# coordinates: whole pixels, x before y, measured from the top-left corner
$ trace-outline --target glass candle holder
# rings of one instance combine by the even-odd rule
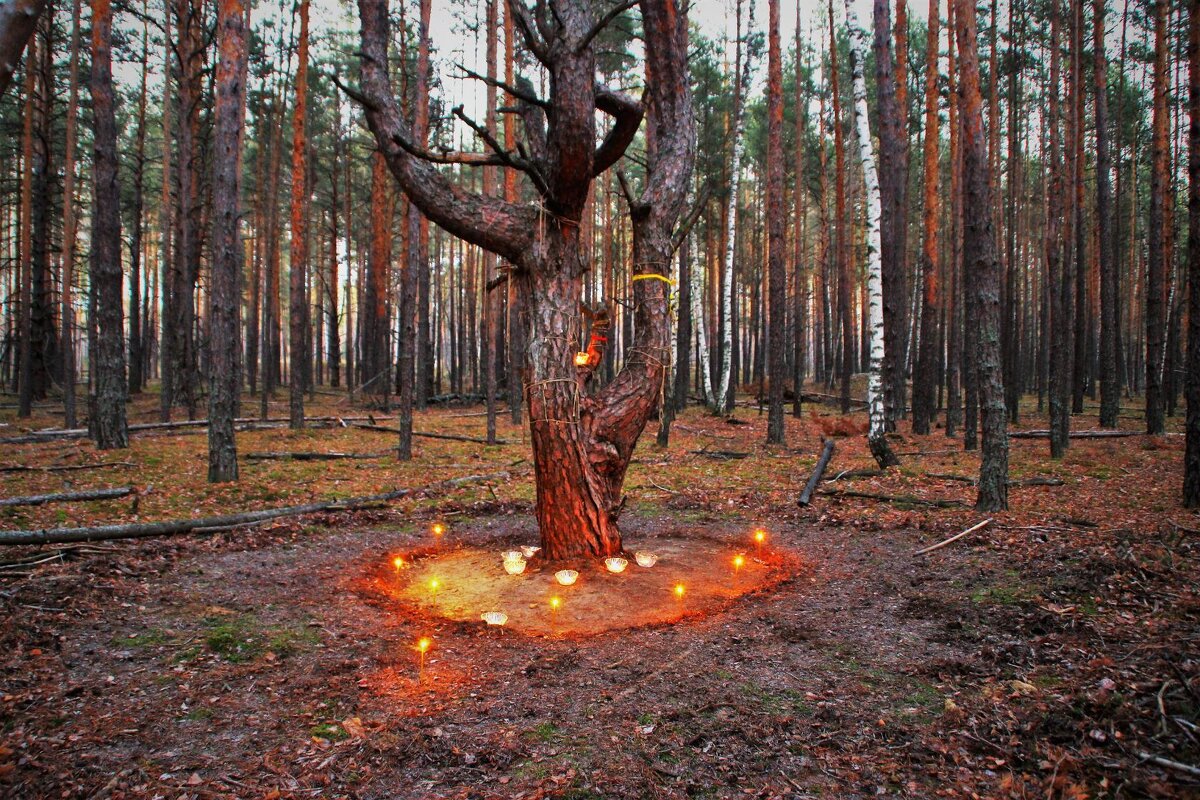
[[[561,585],[567,586],[575,584],[579,574],[577,571],[568,569],[555,572],[555,580]]]
[[[623,572],[628,564],[626,559],[619,557],[609,557],[604,560],[605,565],[608,570],[613,573],[619,573]]]
[[[656,563],[658,559],[658,555],[648,552],[640,551],[635,553],[635,558],[636,562],[640,567],[647,568],[653,567]]]

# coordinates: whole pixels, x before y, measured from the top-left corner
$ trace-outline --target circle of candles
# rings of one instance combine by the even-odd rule
[[[561,585],[567,586],[572,585],[576,582],[579,574],[576,570],[560,570],[555,573],[555,580]]]
[[[620,573],[624,571],[628,563],[626,559],[618,557],[611,557],[604,560],[605,565],[609,572]]]
[[[640,567],[647,568],[652,567],[656,564],[658,557],[655,553],[639,551],[634,553],[636,562]]]

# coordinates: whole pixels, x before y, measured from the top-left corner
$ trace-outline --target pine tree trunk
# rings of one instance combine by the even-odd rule
[[[1188,7],[1189,116],[1188,135],[1188,193],[1189,215],[1188,258],[1188,296],[1187,405],[1185,459],[1185,473],[1183,485],[1183,504],[1185,508],[1200,508],[1200,0],[1189,0]]]
[[[1070,285],[1066,278],[1066,259],[1063,253],[1062,230],[1067,203],[1064,158],[1060,157],[1059,123],[1060,119],[1059,86],[1059,60],[1060,0],[1054,0],[1051,6],[1051,60],[1049,94],[1049,197],[1047,201],[1047,220],[1045,229],[1048,290],[1050,294],[1050,366],[1047,377],[1050,414],[1050,449],[1052,458],[1062,458],[1069,445],[1069,416],[1068,405],[1070,393],[1069,346],[1071,328],[1068,324]]]
[[[767,443],[785,445],[783,400],[786,366],[785,342],[786,338],[786,290],[787,286],[785,236],[784,158],[782,140],[783,117],[782,54],[780,39],[779,0],[769,0],[768,88],[767,108],[768,122],[767,171],[767,216],[769,303],[769,401]]]
[[[984,135],[980,92],[975,7],[972,0],[956,0],[956,34],[959,47],[959,89],[962,106],[964,217],[963,245],[964,255],[964,274],[969,277],[975,315],[968,323],[977,330],[974,340],[978,351],[975,361],[980,398],[982,453],[976,509],[985,513],[1007,509],[1008,459],[1007,422],[1000,351],[1000,313],[1001,271],[993,226],[986,142]]]
[[[295,76],[295,104],[293,114],[292,171],[292,189],[290,214],[291,242],[289,260],[289,349],[291,365],[289,380],[289,427],[294,430],[304,428],[304,367],[307,357],[305,322],[308,303],[307,282],[308,258],[308,188],[306,119],[309,36],[309,0],[301,0],[299,4],[300,26],[298,60]]]
[[[74,319],[73,294],[75,267],[75,251],[77,240],[77,222],[75,192],[75,177],[78,113],[79,66],[81,45],[80,18],[81,0],[73,0],[68,103],[66,125],[66,146],[64,159],[63,202],[62,287],[60,306],[60,316],[63,387],[64,425],[68,429],[76,427],[76,369],[74,339]]]
[[[125,358],[123,341],[120,194],[117,167],[117,132],[113,96],[111,39],[112,11],[110,0],[92,0],[92,45],[91,92],[93,112],[93,162],[94,200],[92,215],[90,278],[94,291],[97,332],[94,358],[95,393],[91,403],[93,414],[91,427],[98,449],[126,448],[128,443],[125,401],[126,391]]]
[[[1165,428],[1161,367],[1165,350],[1165,289],[1167,254],[1167,237],[1165,216],[1166,196],[1169,184],[1168,173],[1167,42],[1167,0],[1156,0],[1154,4],[1155,54],[1153,73],[1153,102],[1149,223],[1147,234],[1148,238],[1147,279],[1145,309],[1146,328],[1145,389],[1145,415],[1147,434],[1161,435]]]
[[[845,152],[839,83],[836,34],[834,25],[833,0],[829,0],[830,64],[833,122],[835,150],[836,237],[835,256],[838,281],[837,297],[838,315],[842,333],[841,386],[841,410],[843,414],[849,413],[851,395],[850,386],[852,373],[854,369],[854,333],[850,305],[851,294],[847,229],[849,222],[846,207],[846,180]]]
[[[141,292],[142,270],[142,251],[144,196],[144,179],[146,124],[146,87],[148,60],[148,25],[144,20],[143,25],[140,92],[138,96],[137,129],[135,140],[133,203],[131,214],[132,227],[130,249],[130,262],[128,374],[129,390],[131,394],[139,393],[144,386],[142,348],[143,344],[142,321],[139,304]]]
[[[927,57],[925,81],[925,117],[923,155],[924,190],[923,195],[922,286],[922,306],[916,374],[914,379],[912,425],[914,434],[928,434],[936,411],[937,363],[939,359],[937,327],[940,310],[939,283],[938,230],[940,207],[938,83],[939,13],[937,0],[930,0],[927,34]]]
[[[869,362],[867,400],[869,417],[868,443],[872,454],[882,469],[899,463],[887,440],[884,398],[884,329],[881,244],[881,194],[869,124],[866,87],[863,67],[868,38],[856,15],[852,0],[846,0],[846,13],[850,47],[850,63],[853,83],[854,115],[865,187],[867,284],[869,327]]]
[[[240,136],[244,116],[242,70],[247,54],[244,0],[221,0],[218,5],[216,88],[213,173],[213,197],[214,201],[212,285],[211,354],[208,419],[209,483],[238,480],[238,468],[234,426],[239,380],[239,324],[238,307],[243,253],[239,230],[241,201]],[[302,33],[302,49],[306,40]]]
[[[29,418],[32,414],[33,395],[32,380],[32,317],[31,313],[32,293],[32,239],[31,228],[34,174],[34,132],[37,42],[35,36],[24,61],[24,91],[25,95],[22,134],[22,172],[20,196],[20,211],[19,312],[17,328],[18,360],[18,418]]]

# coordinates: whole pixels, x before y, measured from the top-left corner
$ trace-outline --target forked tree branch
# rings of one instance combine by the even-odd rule
[[[641,0],[624,0],[611,9],[595,23],[581,42],[576,48],[578,53],[584,51],[598,35],[619,16],[628,10],[638,5]]]
[[[391,172],[414,204],[432,221],[454,235],[497,254],[513,263],[523,264],[529,254],[536,225],[536,212],[530,208],[468,191],[453,183],[430,163],[405,149],[399,141],[412,139],[409,124],[401,115],[393,93],[387,68],[389,25],[387,0],[359,0],[361,35],[361,80],[359,92],[363,100],[368,124]]]

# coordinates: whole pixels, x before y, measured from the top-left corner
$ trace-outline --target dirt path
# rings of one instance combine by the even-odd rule
[[[1141,708],[1135,676],[1120,675],[1121,642],[1105,639],[1108,664],[1097,665],[1101,633],[1053,592],[1092,591],[1069,581],[1105,580],[1102,562],[1056,572],[1035,562],[1020,567],[992,547],[965,545],[916,559],[913,533],[773,524],[775,541],[804,557],[810,567],[769,596],[752,597],[699,622],[554,641],[484,630],[481,625],[422,621],[370,590],[363,576],[391,549],[413,544],[418,526],[359,519],[351,528],[285,526],[186,542],[131,543],[106,554],[47,570],[4,591],[0,792],[12,797],[717,797],[1018,796],[1027,789],[1062,797],[1075,786],[1094,792],[1123,781],[1129,796],[1190,791],[1175,775],[1135,767],[1119,734],[1145,722],[1111,704],[1122,695],[1125,710]],[[533,529],[530,518],[503,514],[463,522],[455,533],[478,545]],[[1163,659],[1187,646],[1189,605],[1182,617],[1161,617],[1154,641]],[[678,531],[679,522],[634,517],[625,527],[639,538]],[[703,525],[708,534],[740,538],[745,526],[713,518]],[[422,635],[435,642],[420,681],[412,644]],[[1092,682],[1099,673],[1113,674],[1114,687]],[[1108,729],[1092,718],[1108,709]]]

